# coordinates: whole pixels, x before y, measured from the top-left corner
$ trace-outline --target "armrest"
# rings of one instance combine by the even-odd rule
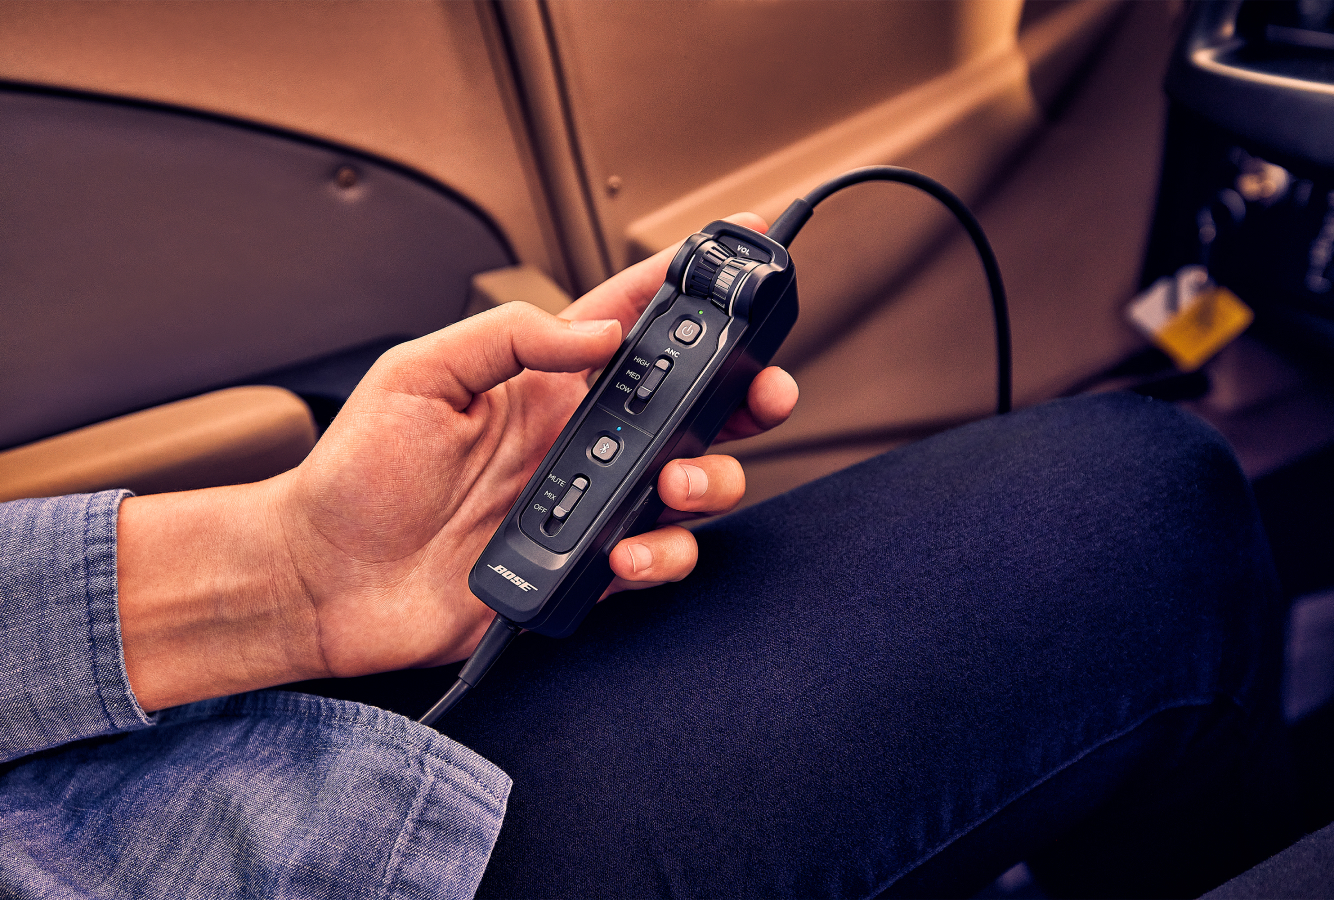
[[[142,495],[262,480],[297,465],[316,443],[316,428],[307,406],[293,393],[278,387],[250,386],[225,389],[137,412],[0,452],[0,501],[125,487]]]
[[[471,280],[469,302],[464,315],[472,315],[504,303],[518,300],[527,302],[553,314],[558,313],[572,302],[572,298],[556,283],[540,270],[530,265],[524,264],[491,270],[474,275]]]

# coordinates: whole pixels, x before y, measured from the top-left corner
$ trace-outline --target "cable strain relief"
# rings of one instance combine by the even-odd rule
[[[472,654],[461,670],[456,681],[444,696],[418,720],[421,724],[432,725],[452,709],[482,678],[517,634],[522,630],[520,626],[502,616],[497,615]]]
[[[500,656],[513,638],[521,631],[521,627],[501,615],[497,615],[487,630],[474,651],[459,673],[458,679],[471,687],[476,685]]]
[[[799,199],[793,201],[768,230],[767,236],[784,247],[788,247],[797,234],[813,214],[813,207],[803,199]]]

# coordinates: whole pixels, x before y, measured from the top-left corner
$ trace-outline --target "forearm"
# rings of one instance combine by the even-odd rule
[[[326,674],[317,648],[315,616],[287,555],[275,506],[275,481],[248,485],[130,498],[121,504],[118,523],[117,574],[122,642],[129,681],[142,708],[152,710]]]

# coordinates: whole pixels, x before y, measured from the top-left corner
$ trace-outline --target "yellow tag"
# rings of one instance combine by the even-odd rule
[[[1187,372],[1196,370],[1247,328],[1255,317],[1252,310],[1230,291],[1223,287],[1213,286],[1202,291],[1186,306],[1154,333],[1153,341],[1171,357],[1179,369]]]

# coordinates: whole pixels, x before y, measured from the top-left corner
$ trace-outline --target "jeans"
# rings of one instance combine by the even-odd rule
[[[1172,406],[1124,394],[1051,403],[960,428],[881,456],[700,528],[699,568],[682,583],[611,597],[565,641],[525,633],[440,728],[513,776],[508,812],[478,896],[970,896],[1011,865],[1027,859],[1045,889],[1060,896],[1195,896],[1290,841],[1287,775],[1279,716],[1280,598],[1248,486],[1222,438]]]

